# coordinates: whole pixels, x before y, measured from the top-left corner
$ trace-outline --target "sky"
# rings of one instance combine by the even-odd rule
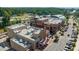
[[[78,8],[79,6],[79,0],[0,0],[0,7],[69,7],[67,8],[73,7]]]

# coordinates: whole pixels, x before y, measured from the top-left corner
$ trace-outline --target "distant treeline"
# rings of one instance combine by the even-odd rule
[[[9,25],[10,16],[15,15],[21,15],[25,13],[29,13],[33,14],[44,15],[53,14],[51,15],[56,14],[62,14],[66,16],[67,19],[68,17],[68,13],[67,9],[63,8],[0,8],[0,16],[1,16],[5,17],[2,19],[2,22],[3,20],[2,25],[0,25],[0,27],[4,27]]]
[[[43,13],[43,15],[50,14],[62,14],[66,12],[66,9],[62,8],[0,8],[0,16],[11,16],[16,14],[17,15],[25,13],[29,13],[42,15]]]

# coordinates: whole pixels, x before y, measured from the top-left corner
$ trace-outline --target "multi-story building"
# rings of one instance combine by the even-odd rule
[[[53,15],[51,16],[37,16],[30,21],[32,26],[34,26],[44,28],[45,26],[49,29],[51,33],[54,33],[61,28],[62,25],[63,27],[65,17],[61,15]]]
[[[58,17],[52,18],[49,16],[46,17],[45,15],[44,17],[42,16],[40,17],[34,18],[34,19],[30,21],[30,25],[26,24],[18,24],[7,27],[8,37],[9,35],[11,48],[13,48],[17,50],[22,51],[30,50],[33,49],[31,50],[40,49],[45,47],[50,43],[47,43],[51,40],[51,36],[53,36],[50,34],[55,34],[63,25],[64,23],[62,19],[61,21]],[[52,17],[54,17],[53,15]]]
[[[21,25],[16,25],[12,26],[14,25],[8,27],[8,35],[11,39],[10,38],[11,47],[17,50],[24,50],[35,49],[36,47],[37,42],[40,41],[41,37],[42,39],[41,34],[43,29],[38,28],[34,27],[28,26],[25,25],[25,27],[22,23]]]
[[[0,51],[5,51],[10,49],[8,43],[7,44],[8,35],[7,37],[6,33],[0,33]]]
[[[51,20],[53,19],[49,20],[48,22],[44,22],[44,27],[45,27],[49,30],[51,34],[55,34],[59,29],[60,31],[60,29],[63,25],[64,24],[62,20]]]
[[[17,35],[16,34],[17,32],[18,34],[21,30],[26,28],[27,27],[23,24],[14,24],[16,25],[12,25],[8,27],[7,26],[7,30],[8,34],[7,35],[11,38]]]

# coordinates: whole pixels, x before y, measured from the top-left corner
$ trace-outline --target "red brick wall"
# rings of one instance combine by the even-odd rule
[[[36,24],[37,27],[39,27],[43,28],[44,26],[44,22],[42,21],[37,21]]]

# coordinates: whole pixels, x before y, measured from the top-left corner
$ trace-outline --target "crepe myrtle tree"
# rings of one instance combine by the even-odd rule
[[[54,42],[58,42],[59,38],[56,34]]]

